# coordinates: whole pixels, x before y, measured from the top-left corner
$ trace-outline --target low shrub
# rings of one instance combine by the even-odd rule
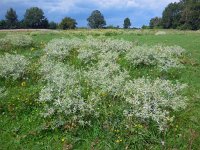
[[[182,90],[186,87],[186,86],[187,85],[178,83],[174,84],[173,85],[171,81],[158,79],[152,81],[149,79],[142,78],[140,79],[135,79],[137,80],[127,82],[127,83],[124,88],[124,96],[125,100],[129,103],[129,107],[128,109],[124,111],[125,116],[130,117],[136,117],[143,121],[150,121],[151,119],[155,121],[159,127],[160,131],[166,130],[167,128],[167,123],[174,117],[170,116],[170,111],[177,111],[186,107],[186,104],[187,98],[181,95]]]
[[[19,78],[23,77],[24,74],[26,70],[28,65],[29,65],[29,61],[23,56],[19,55],[14,55],[6,53],[5,55],[1,56],[0,57],[0,76],[4,78],[13,78],[11,79],[15,80]]]
[[[18,34],[9,34],[5,36],[5,38],[0,39],[0,49],[18,48],[22,48],[29,47],[33,45],[33,38],[32,40],[31,36]]]
[[[90,124],[90,121],[93,116],[97,115],[94,108],[94,103],[91,101],[84,98],[81,93],[82,93],[83,88],[80,83],[81,78],[80,73],[78,70],[76,70],[69,66],[59,62],[60,63],[55,63],[49,70],[45,66],[41,67],[41,74],[43,75],[43,79],[46,83],[46,86],[41,90],[39,98],[39,101],[45,103],[45,111],[41,114],[45,117],[51,117],[55,116],[56,125],[51,125],[54,126],[60,126],[68,122],[79,123],[77,124],[83,125]],[[46,63],[49,64],[51,63]]]
[[[56,121],[54,126],[59,126],[69,122],[78,123],[82,125],[90,124],[91,120],[101,114],[101,109],[103,109],[105,101],[109,99],[109,104],[115,103],[112,100],[120,101],[122,108],[120,109],[121,113],[125,115],[124,119],[129,118],[136,118],[142,122],[148,122],[152,119],[156,123],[161,131],[166,130],[168,121],[173,119],[169,112],[180,110],[186,106],[186,98],[180,94],[185,87],[186,86],[179,83],[173,84],[169,81],[159,79],[153,80],[142,78],[136,79],[132,79],[128,71],[123,68],[117,61],[125,54],[125,58],[135,66],[143,64],[148,66],[152,65],[162,69],[168,69],[172,67],[180,67],[179,56],[180,58],[185,50],[177,46],[161,46],[159,45],[150,47],[144,46],[134,46],[132,42],[126,42],[121,40],[101,39],[102,38],[96,39],[89,37],[84,40],[78,39],[56,39],[47,44],[45,50],[45,54],[41,59],[40,73],[42,76],[42,81],[45,85],[40,92],[39,101],[45,105],[44,110],[42,113],[44,117],[54,118]],[[79,68],[74,64],[67,61],[63,61],[67,55],[70,60],[71,58],[70,52],[77,52],[77,59],[91,64],[89,66],[85,65]]]
[[[180,58],[184,52],[185,50],[182,48],[178,46],[166,46],[158,45],[156,46],[151,46],[153,47],[145,46],[137,46],[133,48],[126,54],[126,58],[132,65],[136,67],[139,66],[155,66],[161,69],[162,70],[167,70],[171,68],[180,68],[184,66],[181,63]]]

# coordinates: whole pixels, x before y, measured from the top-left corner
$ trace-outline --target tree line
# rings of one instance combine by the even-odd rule
[[[70,17],[64,17],[60,23],[57,23],[53,21],[49,22],[47,18],[44,15],[44,14],[43,10],[37,7],[32,7],[28,9],[27,9],[22,20],[18,20],[18,17],[16,11],[12,8],[8,9],[5,16],[5,20],[0,20],[0,29],[25,29],[23,28],[30,29],[65,29],[75,29],[77,26],[77,21],[74,19]],[[91,28],[97,29],[98,28],[119,28],[119,26],[115,27],[111,25],[110,26],[106,26],[106,22],[104,17],[102,13],[98,10],[94,10],[88,18],[87,20],[88,22],[88,26]],[[125,18],[124,21],[124,25],[123,25],[126,29],[131,27],[131,22],[129,18]]]
[[[162,14],[162,17],[155,17],[150,20],[149,26],[144,26],[141,28],[149,28],[153,29],[153,28],[176,29],[180,29],[199,30],[200,28],[200,0],[180,0],[180,2],[170,3],[164,10]],[[77,21],[71,17],[67,17],[63,18],[61,22],[57,23],[53,21],[49,22],[47,18],[44,15],[44,14],[43,10],[37,7],[32,7],[28,9],[27,9],[22,20],[18,20],[18,17],[15,10],[11,8],[8,10],[5,16],[5,20],[0,20],[0,29],[18,29],[22,28],[41,29],[75,29],[77,26]],[[113,25],[106,26],[106,21],[102,13],[98,10],[94,10],[91,14],[87,19],[89,27],[94,29],[101,28],[119,28],[119,26],[111,26]],[[125,18],[124,21],[123,28],[127,29],[131,27],[131,22],[129,18]]]
[[[195,30],[199,30],[200,28],[200,0],[181,0],[180,2],[170,3],[164,10],[161,18],[157,17],[151,19],[149,24],[149,28],[155,28],[174,29],[179,29],[186,30],[184,29]]]

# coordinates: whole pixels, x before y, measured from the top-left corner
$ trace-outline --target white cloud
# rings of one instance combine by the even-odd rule
[[[86,1],[80,0],[2,0],[2,4],[7,3],[7,4],[15,2],[19,4],[24,4],[28,6],[37,6],[47,10],[48,11],[54,11],[67,12],[74,9],[78,8],[81,10],[85,9],[83,8],[82,8],[78,5],[84,4],[89,6],[91,5],[95,7],[97,8],[95,9],[121,9],[134,8],[153,9],[163,9],[168,3],[173,2],[177,2],[180,0],[84,0]]]

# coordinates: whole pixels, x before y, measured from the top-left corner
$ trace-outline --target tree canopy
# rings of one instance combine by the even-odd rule
[[[123,27],[126,29],[130,28],[131,24],[131,22],[129,18],[125,18],[124,21]]]
[[[45,18],[43,10],[37,7],[34,7],[27,9],[24,16],[24,22],[27,28],[47,28],[48,26],[48,22],[47,18]]]
[[[6,21],[4,20],[0,20],[0,29],[6,29],[7,28],[6,25]]]
[[[10,8],[7,12],[5,16],[6,20],[6,24],[7,28],[12,29],[14,29],[18,27],[18,17],[15,10],[12,8]]]
[[[182,29],[189,29],[196,30],[200,29],[200,1],[198,0],[181,0],[180,2],[176,3],[171,3],[167,6],[163,12],[162,19],[163,27],[169,29],[167,28],[172,28],[177,29],[175,28]]]
[[[153,17],[150,21],[149,27],[152,29],[155,28],[162,28],[162,18],[156,17],[154,19]]]
[[[63,19],[62,20],[59,26],[60,28],[65,30],[66,29],[75,29],[77,24],[76,20],[72,18],[68,17],[66,17]]]
[[[106,24],[106,22],[102,13],[98,10],[94,10],[91,14],[87,20],[88,22],[89,27],[94,28],[92,29],[103,28]]]
[[[49,24],[49,29],[56,29],[58,25],[56,25],[58,24],[53,21],[52,20]]]

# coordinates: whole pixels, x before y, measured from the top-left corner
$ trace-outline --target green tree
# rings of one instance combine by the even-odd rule
[[[129,18],[125,18],[124,20],[124,24],[123,25],[124,29],[126,29],[130,28],[131,24],[131,22]]]
[[[37,7],[34,7],[27,9],[24,16],[24,24],[25,24],[27,28],[48,28],[48,22],[47,18],[45,18],[43,10]]]
[[[198,0],[184,0],[179,3],[182,3],[184,8],[182,13],[181,20],[182,25],[182,29],[189,29],[196,30],[200,29],[200,1]]]
[[[76,20],[69,17],[65,17],[64,20],[63,18],[59,26],[59,27],[64,30],[67,29],[75,29],[77,24]]]
[[[176,27],[180,26],[181,15],[183,11],[183,5],[181,3],[177,3],[175,2],[176,3],[171,3],[167,6],[163,12],[162,19],[163,27],[168,29],[169,28],[178,28]]]
[[[6,21],[4,20],[0,20],[0,29],[6,29]]]
[[[57,23],[56,23],[53,21],[52,20],[49,24],[49,29],[56,29],[57,27]]]
[[[7,12],[5,16],[6,20],[6,24],[7,28],[12,29],[14,29],[18,27],[18,17],[15,10],[12,8],[10,8]]]
[[[149,26],[145,25],[144,26],[143,24],[142,29],[149,29]]]
[[[106,24],[106,22],[102,13],[98,10],[94,10],[91,14],[87,20],[88,22],[88,26],[94,29],[101,28],[103,28]]]
[[[189,29],[196,30],[200,29],[200,0],[181,0],[180,2],[176,3],[171,3],[167,6],[163,12],[162,20],[164,29],[165,28],[170,28]]]
[[[149,26],[151,29],[156,28],[161,28],[162,24],[162,18],[156,17],[154,19],[153,17],[150,21]]]

